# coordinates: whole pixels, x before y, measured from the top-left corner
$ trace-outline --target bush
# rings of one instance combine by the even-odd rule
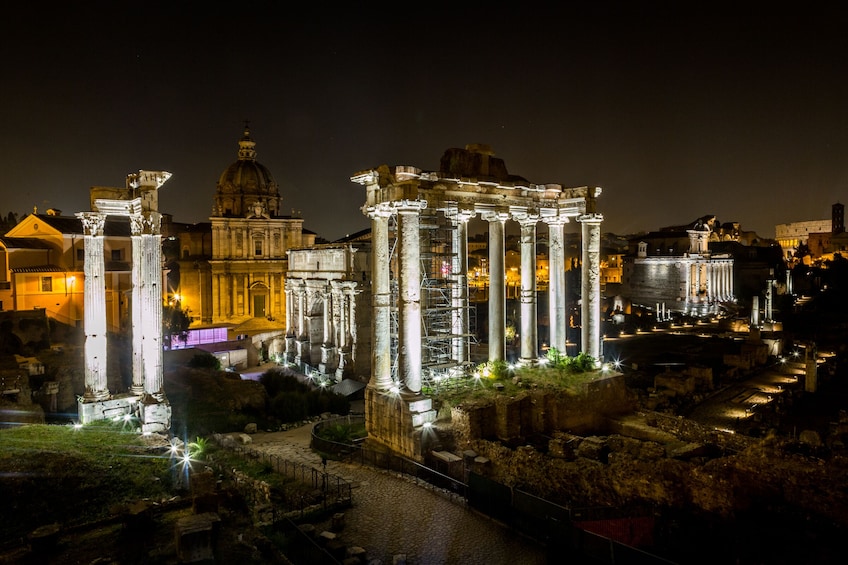
[[[212,354],[203,352],[205,353],[201,353],[195,354],[187,365],[192,368],[205,369],[220,370],[221,366],[220,360]]]

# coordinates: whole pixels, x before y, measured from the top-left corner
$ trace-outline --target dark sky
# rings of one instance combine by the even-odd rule
[[[773,238],[775,223],[829,218],[831,203],[848,200],[848,20],[843,13],[806,3],[788,10],[727,7],[712,3],[606,3],[600,2],[536,4],[407,2],[392,4],[348,3],[342,11],[325,2],[308,7],[287,2],[138,2],[67,2],[6,9],[1,35],[3,128],[0,132],[0,213],[55,207],[68,214],[87,209],[90,185],[123,186],[125,174],[142,169],[171,171],[174,177],[161,189],[160,208],[183,222],[207,221],[218,176],[236,157],[244,120],[249,119],[260,162],[269,168],[281,187],[284,210],[301,210],[307,228],[330,240],[366,227],[364,189],[348,180],[354,172],[384,164],[436,170],[444,149],[487,142],[511,172],[536,183],[602,186],[599,208],[605,216],[604,230],[623,234],[689,222],[708,213]]]

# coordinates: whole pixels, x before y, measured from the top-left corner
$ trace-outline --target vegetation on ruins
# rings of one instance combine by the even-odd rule
[[[294,422],[329,412],[336,414],[347,414],[350,410],[350,402],[345,396],[331,392],[322,387],[313,388],[302,382],[292,375],[272,369],[262,375],[259,380],[265,388],[270,399],[270,415],[280,422],[287,423]]]
[[[573,357],[562,354],[555,348],[551,348],[542,362],[534,366],[514,366],[502,360],[488,361],[477,366],[471,375],[463,378],[442,379],[423,388],[423,392],[441,401],[456,405],[466,402],[484,402],[492,400],[499,396],[512,396],[530,389],[553,389],[574,395],[579,394],[585,383],[596,379],[604,373],[603,369],[598,369],[596,360],[583,352]]]
[[[0,430],[0,473],[4,478],[4,501],[0,508],[0,539],[12,541],[43,525],[55,523],[67,527],[99,520],[112,515],[117,508],[142,498],[157,501],[170,498],[175,484],[175,468],[166,448],[150,448],[137,430],[137,422],[122,420],[118,422],[102,421],[83,426],[30,425]]]

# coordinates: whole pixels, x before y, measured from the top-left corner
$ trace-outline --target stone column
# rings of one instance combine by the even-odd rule
[[[143,217],[140,213],[130,215],[132,254],[132,292],[131,296],[132,306],[132,378],[131,393],[138,395],[144,394],[144,376],[142,343],[143,339],[143,330],[141,326],[141,321],[143,316],[142,307],[142,282],[140,268],[143,259],[142,244],[142,235],[144,226]]]
[[[452,277],[453,281],[452,294],[452,325],[454,337],[452,341],[452,357],[458,363],[466,363],[470,358],[468,347],[469,321],[467,271],[468,262],[467,257],[467,237],[468,221],[475,215],[471,211],[453,211],[451,219],[455,228],[453,232],[453,254]]]
[[[294,326],[293,314],[294,310],[294,295],[296,290],[293,286],[293,280],[286,278],[284,283],[285,287],[285,293],[286,307],[285,316],[286,324],[285,347],[285,362],[293,361],[296,354],[296,340],[297,330]]]
[[[596,213],[590,213],[579,217],[582,227],[582,283],[581,294],[582,298],[581,323],[582,352],[601,361],[600,324],[600,248],[601,232],[600,227],[604,215]]]
[[[536,304],[536,225],[539,217],[528,213],[514,216],[520,225],[521,282],[520,299],[521,325],[520,348],[520,364],[525,365],[535,365],[538,361],[538,343],[537,334],[538,330]]]
[[[421,389],[421,363],[422,357],[421,336],[421,309],[420,298],[421,276],[420,253],[420,212],[427,204],[420,201],[403,201],[395,204],[398,217],[399,245],[398,277],[399,341],[398,345],[399,359],[399,379],[408,391],[417,394]]]
[[[84,327],[86,336],[84,346],[85,365],[84,372],[85,383],[84,402],[107,400],[110,396],[107,384],[107,328],[105,302],[105,273],[103,249],[103,235],[106,215],[93,212],[84,212],[76,214],[83,224],[85,257],[84,262]]]
[[[393,386],[392,373],[390,322],[391,306],[390,271],[390,259],[388,235],[388,221],[392,213],[391,209],[379,207],[368,212],[371,221],[373,254],[371,266],[372,284],[372,305],[373,317],[371,329],[372,335],[372,372],[370,384],[382,391],[387,391]]]
[[[488,334],[489,346],[489,361],[505,360],[505,265],[504,242],[504,223],[509,215],[505,213],[485,213],[482,218],[489,223],[489,240],[488,244],[489,258]]]
[[[140,270],[140,278],[142,285],[142,309],[144,384],[145,393],[160,401],[165,399],[163,376],[162,327],[162,299],[161,276],[162,270],[160,225],[161,227],[161,214],[157,212],[148,212],[144,219],[144,230],[141,237],[142,245],[142,260]]]
[[[568,221],[567,217],[557,217],[545,220],[549,227],[549,312],[550,346],[557,349],[562,354],[566,354],[566,330],[567,326],[566,305],[565,266],[564,261],[564,224]]]

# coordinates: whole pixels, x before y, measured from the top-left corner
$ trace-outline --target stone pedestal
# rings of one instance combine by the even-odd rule
[[[129,415],[136,416],[136,407],[140,397],[133,395],[126,395],[124,396],[116,396],[107,400],[95,401],[87,401],[83,398],[78,399],[78,415],[80,424],[87,424],[95,421],[106,420],[110,420]]]
[[[160,401],[152,397],[148,396],[142,400],[139,406],[139,418],[143,433],[154,433],[167,432],[170,430],[171,418],[171,408],[167,400]]]
[[[422,395],[385,393],[370,384],[365,390],[366,412],[366,427],[369,439],[379,442],[398,454],[422,463],[431,442],[435,442],[436,436],[427,425],[435,422],[437,414],[433,408],[431,399]]]

